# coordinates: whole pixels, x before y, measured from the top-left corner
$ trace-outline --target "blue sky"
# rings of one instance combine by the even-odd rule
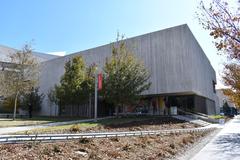
[[[182,24],[187,23],[208,57],[216,71],[218,79],[221,71],[221,64],[224,59],[217,55],[217,52],[207,31],[203,30],[199,24],[195,14],[199,0],[111,0],[34,0],[1,0],[0,19],[1,19],[0,32],[0,44],[16,48],[21,48],[27,42],[34,40],[33,47],[36,51],[48,53],[53,52],[65,51],[67,54],[91,48],[111,42],[115,40],[118,31],[128,37],[134,36]]]

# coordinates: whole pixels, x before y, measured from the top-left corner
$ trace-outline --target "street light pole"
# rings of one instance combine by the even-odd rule
[[[96,122],[97,120],[97,99],[98,93],[97,95],[98,87],[98,73],[96,70],[95,77],[95,98],[94,111],[94,118]]]

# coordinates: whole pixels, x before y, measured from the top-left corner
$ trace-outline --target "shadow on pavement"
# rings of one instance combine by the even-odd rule
[[[240,119],[236,119],[231,123],[240,123]]]
[[[230,134],[222,135],[217,138],[213,143],[217,145],[218,153],[220,153],[220,151],[224,158],[235,158],[236,156],[240,156],[240,133],[232,133]]]

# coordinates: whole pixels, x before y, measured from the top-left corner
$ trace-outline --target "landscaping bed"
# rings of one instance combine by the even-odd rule
[[[216,122],[214,123],[221,123],[219,122],[221,118],[223,121],[224,119],[224,123],[225,123],[232,119],[233,118],[229,116],[217,115],[212,115],[208,117],[214,121]]]
[[[161,117],[158,116],[154,117],[132,117],[120,118],[116,118],[101,120],[97,122],[87,122],[76,124],[51,127],[40,129],[36,129],[21,133],[29,134],[50,133],[70,133],[91,132],[99,132],[120,131],[132,131],[153,130],[160,130],[173,129],[194,128],[199,127],[201,126],[192,123],[180,120],[170,117]]]
[[[159,160],[172,158],[180,152],[182,152],[192,145],[194,142],[198,142],[202,137],[206,136],[209,132],[202,132],[197,133],[190,133],[152,136],[134,137],[108,138],[82,139],[71,141],[67,141],[51,143],[40,143],[38,142],[22,144],[6,144],[0,145],[0,154],[2,160],[12,159],[16,160],[29,159],[48,159],[52,160],[65,159],[70,159],[74,160],[81,159],[85,160],[90,159],[96,160],[105,159],[129,159],[133,160],[144,159],[152,160],[157,159]]]

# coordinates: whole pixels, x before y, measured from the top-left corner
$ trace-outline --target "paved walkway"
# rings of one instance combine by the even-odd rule
[[[198,153],[190,160],[222,160],[220,159],[227,160],[239,160],[240,158],[240,116],[236,117],[224,126],[224,127],[208,144]]]
[[[12,127],[8,127],[0,128],[0,134],[9,134],[17,132],[26,131],[33,129],[41,128],[45,128],[55,126],[65,125],[78,123],[85,122],[90,122],[95,120],[93,119],[86,119],[84,120],[78,120],[70,121],[60,122],[56,122],[44,124],[35,125],[27,126]],[[110,118],[113,118],[111,117],[108,117],[104,118],[98,118],[98,120]]]

